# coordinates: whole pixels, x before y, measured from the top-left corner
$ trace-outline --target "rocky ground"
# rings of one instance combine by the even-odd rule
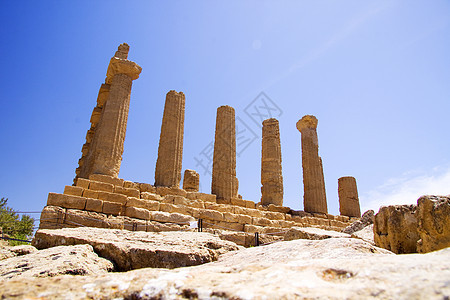
[[[398,255],[373,245],[360,238],[343,237],[311,229],[303,229],[314,240],[302,239],[282,241],[269,245],[246,249],[207,233],[178,232],[152,233],[102,229],[78,228],[79,229],[45,230],[37,234],[34,244],[39,248],[47,248],[39,251],[29,249],[29,254],[11,257],[0,261],[0,295],[3,299],[18,298],[61,299],[197,299],[385,299],[448,299],[450,295],[450,248],[426,254],[414,254]],[[126,268],[143,267],[138,269],[120,273],[108,272],[112,269],[125,268],[116,260],[112,262],[100,256],[110,256],[113,250],[116,256],[125,256],[123,260],[131,262]],[[199,265],[171,269],[150,267],[162,259],[171,262],[178,261],[179,266],[187,266],[186,262],[207,262]],[[148,261],[135,265],[136,258],[131,257],[138,254],[138,258]],[[154,256],[160,249],[165,253],[162,257]],[[192,251],[192,258],[187,254]]]

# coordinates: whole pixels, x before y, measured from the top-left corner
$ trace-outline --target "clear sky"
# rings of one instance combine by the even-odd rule
[[[18,210],[40,210],[45,206],[48,192],[59,192],[72,183],[99,88],[104,79],[109,61],[120,43],[127,42],[131,47],[129,57],[143,68],[141,75],[133,84],[127,134],[120,177],[128,180],[153,183],[165,94],[172,89],[186,93],[186,106],[183,167],[196,170],[201,174],[201,191],[210,193],[211,167],[204,169],[197,160],[208,161],[208,145],[213,141],[217,106],[228,105],[235,107],[239,128],[244,130],[238,142],[237,175],[240,182],[239,192],[246,199],[258,202],[260,198],[261,124],[260,115],[275,116],[280,120],[284,184],[284,204],[294,209],[303,209],[303,196],[300,137],[295,125],[303,115],[312,114],[318,118],[319,151],[323,160],[329,212],[338,215],[337,179],[342,176],[354,176],[357,180],[362,210],[375,209],[384,204],[414,203],[421,194],[450,194],[450,120],[450,2],[442,0],[312,1],[2,1],[0,5],[0,27],[1,47],[0,100],[1,106],[0,197],[9,197],[9,204]]]

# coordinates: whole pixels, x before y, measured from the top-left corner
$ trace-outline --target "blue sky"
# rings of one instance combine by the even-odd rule
[[[134,181],[154,183],[154,173],[165,94],[172,89],[186,93],[186,108],[183,169],[195,169],[201,174],[201,191],[210,193],[210,169],[203,169],[197,160],[208,157],[201,154],[214,139],[216,107],[229,104],[235,108],[240,128],[246,129],[238,146],[237,175],[240,182],[239,192],[244,198],[258,202],[260,198],[260,172],[261,130],[259,117],[251,113],[262,104],[260,94],[266,95],[280,123],[285,194],[284,203],[294,209],[303,209],[300,135],[294,124],[304,115],[313,113],[318,119],[319,150],[323,160],[329,212],[338,215],[337,181],[340,176],[356,176],[362,209],[376,209],[383,204],[414,203],[421,194],[450,194],[449,123],[450,100],[450,2],[403,0],[375,1],[49,1],[4,1],[0,2],[0,58],[3,71],[0,75],[0,97],[1,109],[0,196],[9,198],[9,204],[18,210],[42,210],[49,192],[60,192],[72,182],[100,85],[104,80],[108,63],[120,43],[127,42],[131,47],[129,57],[144,69],[133,85],[126,141],[120,177]]]

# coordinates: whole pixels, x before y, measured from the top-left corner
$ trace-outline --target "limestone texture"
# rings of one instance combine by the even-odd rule
[[[332,231],[325,230],[317,228],[307,227],[291,227],[284,236],[284,240],[287,241],[299,239],[318,240],[326,239],[331,238],[350,238],[350,235],[343,233]]]
[[[429,299],[447,299],[450,295],[450,287],[447,282],[450,275],[450,248],[433,253],[423,254],[394,255],[388,251],[373,246],[358,239],[337,239],[313,240],[299,240],[275,243],[271,245],[250,248],[225,254],[217,262],[173,270],[148,268],[121,273],[112,273],[93,276],[74,276],[66,275],[55,278],[32,278],[26,281],[12,280],[0,284],[0,298],[37,298],[45,295],[46,299],[190,299]]]
[[[89,275],[106,273],[113,270],[113,264],[109,261],[99,257],[94,252],[92,246],[88,245],[78,245],[74,246],[61,246],[34,252],[24,255],[10,258],[0,261],[0,281],[6,281],[15,278],[22,281],[27,280],[31,277],[52,277],[65,274],[80,275]]]
[[[271,204],[279,206],[283,206],[283,187],[281,147],[279,128],[279,123],[277,119],[272,118],[263,121],[262,134],[262,147],[261,170],[261,195],[262,193],[261,202],[262,205],[269,205]]]
[[[107,98],[100,101],[101,107],[95,108],[90,122],[96,126],[91,126],[92,131],[88,132],[87,141],[82,150],[83,155],[79,163],[80,167],[77,171],[77,178],[88,178],[92,174],[102,174],[117,177],[119,172],[123,154],[129,107],[132,81],[138,78],[142,69],[137,64],[126,59],[128,52],[129,46],[123,43],[115,54],[119,57],[113,56],[108,67],[105,83],[105,89],[107,89]],[[101,88],[99,95],[103,93]]]
[[[216,195],[217,199],[222,199],[228,202],[230,202],[232,198],[238,198],[238,180],[236,176],[236,140],[235,117],[235,109],[229,106],[220,106],[217,110],[215,136],[214,144],[213,163],[212,178],[211,193]]]
[[[450,246],[450,196],[423,196],[418,199],[417,213],[419,240],[417,244],[417,249],[419,253],[424,253],[439,250]]]
[[[374,239],[376,246],[386,249],[398,254],[413,253],[417,253],[417,241],[419,240],[418,227],[418,221],[416,215],[417,205],[394,205],[392,206],[382,206],[374,218]]]
[[[157,268],[174,268],[197,265],[217,260],[220,255],[229,251],[238,250],[239,246],[232,242],[223,240],[211,234],[198,232],[163,232],[159,233],[135,231],[95,228],[79,227],[81,228],[67,228],[56,230],[38,230],[32,243],[38,250],[63,245],[90,244],[98,255],[114,262],[118,271],[124,271],[148,267]]]
[[[304,211],[316,213],[327,213],[327,205],[322,161],[318,153],[318,147],[317,127],[318,121],[316,117],[311,115],[306,115],[296,123],[297,128],[301,133],[302,159],[304,193]]]
[[[167,93],[163,116],[158,151],[158,155],[155,172],[155,186],[179,187],[181,178],[184,128],[185,104],[185,96],[183,92],[177,92],[172,90]]]
[[[20,256],[36,252],[36,251],[39,251],[34,247],[30,245],[27,245],[9,246],[8,245],[4,246],[0,245],[0,260],[6,259],[11,257]]]
[[[364,213],[360,219],[354,222],[342,230],[342,232],[349,234],[359,231],[368,226],[374,222],[374,212],[373,210],[369,210],[365,212]]]
[[[347,176],[346,177],[342,177],[338,179],[338,190],[340,209],[340,214],[351,217],[361,217],[361,214],[358,194],[356,181],[355,177]]]
[[[193,170],[188,169],[184,171],[183,184],[183,188],[185,191],[192,192],[198,192],[199,190],[199,184],[200,176],[197,172]]]
[[[358,238],[363,240],[373,245],[375,245],[374,238],[373,224],[371,224],[358,231],[352,233],[351,236],[353,238]]]

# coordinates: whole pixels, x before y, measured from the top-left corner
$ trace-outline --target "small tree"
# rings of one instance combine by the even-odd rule
[[[27,215],[23,215],[19,221],[19,215],[11,208],[7,206],[8,198],[0,198],[0,224],[3,234],[11,238],[25,240],[29,239],[33,233],[34,219]],[[17,241],[8,241],[12,245],[25,244],[25,243]]]

